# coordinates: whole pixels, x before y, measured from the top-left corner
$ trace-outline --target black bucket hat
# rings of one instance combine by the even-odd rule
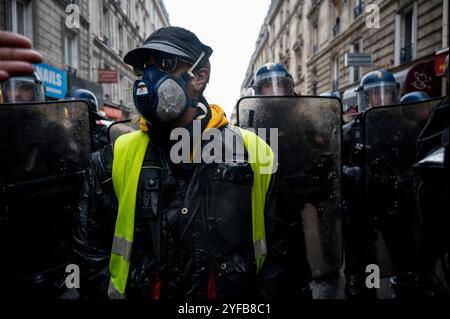
[[[161,28],[153,32],[144,42],[142,46],[127,53],[124,58],[124,62],[130,65],[135,69],[143,69],[145,64],[148,60],[149,56],[156,51],[160,51],[182,57],[190,62],[195,63],[202,53],[202,52],[206,53],[204,59],[209,58],[213,51],[209,46],[203,44],[194,33],[183,28],[179,27],[170,26]]]

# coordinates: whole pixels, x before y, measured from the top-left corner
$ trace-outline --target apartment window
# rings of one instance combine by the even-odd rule
[[[339,57],[337,57],[333,62],[333,73],[332,87],[332,91],[338,91],[339,89]]]
[[[359,17],[359,16],[363,14],[364,6],[364,1],[362,0],[356,0],[355,6],[353,10],[354,16],[355,19]]]
[[[149,17],[151,22],[153,23],[155,19],[154,17],[155,15],[155,11],[153,10],[155,10],[154,6],[152,2],[150,2],[149,5],[150,5],[149,12]]]
[[[103,9],[102,20],[102,36],[103,42],[107,45],[108,45],[110,36],[110,20],[109,13],[108,9],[104,7]]]
[[[317,52],[318,52],[319,46],[319,42],[318,25],[316,24],[315,23],[312,27],[312,50],[313,54]]]
[[[125,80],[123,76],[121,75],[119,75],[119,103],[122,105],[126,104],[125,99],[125,93],[126,85],[124,80]]]
[[[129,12],[129,0],[120,0],[120,6],[122,10],[125,14],[128,14]]]
[[[135,26],[139,31],[139,27],[141,23],[139,22],[141,21],[140,18],[140,13],[138,5],[138,3],[136,0],[135,7],[135,22],[134,20],[135,24]]]
[[[118,28],[119,36],[119,55],[123,55],[122,54],[124,50],[124,31],[122,25],[119,24]]]
[[[333,36],[337,36],[335,35],[339,34],[340,30],[340,17],[338,17],[340,16],[336,17],[336,22],[333,28]]]
[[[112,102],[116,104],[118,104],[120,103],[119,96],[119,83],[113,83],[112,85],[111,83],[112,89]]]
[[[297,35],[301,35],[303,32],[303,22],[302,17],[300,14],[297,19]]]
[[[74,33],[70,32],[67,31],[64,37],[64,43],[65,61],[65,65],[73,69],[78,69],[78,37],[79,36]]]
[[[12,31],[26,36],[32,39],[33,38],[32,13],[32,5],[30,1],[22,0],[11,0],[12,20]]]
[[[290,12],[290,1],[288,0],[286,0],[285,7],[285,20],[286,22],[289,18]]]
[[[132,36],[128,36],[127,43],[128,41],[128,49],[126,50],[131,50],[135,48],[133,44],[133,41],[131,37]]]
[[[127,14],[131,14],[131,0],[126,0],[126,8]]]
[[[417,22],[417,2],[414,3],[398,14],[397,13],[396,18],[395,25],[396,23],[395,42],[395,65],[407,63],[415,59],[416,53]]]
[[[285,43],[284,47],[287,52],[290,48],[290,39],[289,28],[285,34],[284,39],[284,45]]]
[[[149,30],[149,28],[147,24],[148,23],[145,13],[143,16],[143,24],[144,30]]]

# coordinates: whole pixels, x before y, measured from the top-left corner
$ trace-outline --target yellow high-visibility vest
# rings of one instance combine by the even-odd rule
[[[113,185],[119,205],[109,266],[110,276],[108,295],[111,299],[125,299],[125,292],[129,271],[133,244],[136,200],[139,178],[147,147],[150,140],[149,135],[141,131],[137,131],[120,136],[115,142],[112,172]],[[249,161],[254,174],[251,197],[252,209],[252,231],[257,272],[261,269],[267,252],[264,219],[266,196],[269,186],[274,163],[274,156],[270,147],[254,133],[240,128],[233,128],[238,130],[243,138],[245,147],[249,157]],[[265,161],[261,161],[263,157]]]

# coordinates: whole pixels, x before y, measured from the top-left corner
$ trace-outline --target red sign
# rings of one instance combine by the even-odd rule
[[[449,53],[448,49],[442,52],[438,52],[435,57],[435,75],[438,76],[444,76],[445,66],[445,60]]]
[[[418,91],[422,91],[426,93],[431,97],[436,97],[441,96],[441,83],[440,79],[435,76],[434,69],[435,60],[431,60],[430,61],[422,63],[417,64],[410,69],[406,77],[404,85],[401,92],[402,96],[409,92]]]
[[[110,107],[104,105],[102,108],[102,111],[104,111],[107,118],[119,121],[122,119],[122,111],[119,109],[117,109]]]
[[[116,70],[104,69],[100,69],[98,70],[99,74],[98,83],[117,83],[118,81],[118,74]]]

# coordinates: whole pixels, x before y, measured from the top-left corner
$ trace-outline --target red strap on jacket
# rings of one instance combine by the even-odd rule
[[[161,282],[160,277],[158,272],[156,272],[155,275],[155,280],[152,287],[152,297],[154,300],[158,300],[160,299],[161,291]]]
[[[213,271],[212,270],[209,274],[208,280],[207,293],[207,299],[210,300],[215,300],[216,298],[216,279],[215,275]]]

